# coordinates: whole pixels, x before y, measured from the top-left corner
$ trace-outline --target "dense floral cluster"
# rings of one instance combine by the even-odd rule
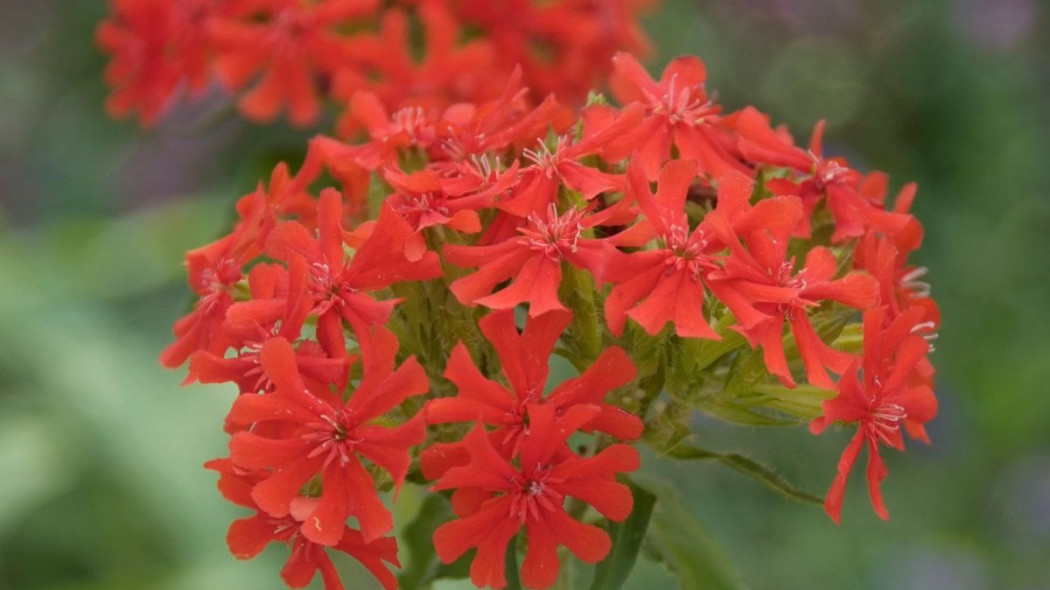
[[[349,115],[364,134],[352,142],[318,136],[294,176],[285,165],[236,205],[239,218],[230,234],[187,255],[190,283],[200,301],[175,327],[176,339],[161,358],[171,368],[189,361],[189,381],[236,383],[240,390],[227,419],[230,457],[213,462],[224,496],[256,513],[230,527],[232,553],[246,559],[275,539],[292,547],[283,578],[292,587],[302,586],[320,569],[327,588],[341,588],[325,550],[343,551],[358,559],[390,589],[397,583],[382,562],[397,565],[392,517],[377,490],[396,489],[409,478],[450,494],[455,518],[432,533],[437,556],[448,564],[475,548],[469,573],[476,586],[504,587],[506,556],[523,528],[528,543],[520,574],[526,587],[547,588],[558,578],[560,545],[590,564],[606,558],[612,541],[597,523],[624,520],[632,511],[632,493],[619,477],[638,468],[639,456],[629,443],[640,439],[662,449],[698,407],[721,417],[779,415],[810,421],[815,434],[834,422],[857,427],[826,498],[826,512],[838,522],[847,476],[866,444],[871,503],[883,518],[881,444],[903,449],[903,432],[925,442],[924,425],[937,413],[928,354],[939,323],[938,310],[909,256],[921,243],[922,228],[909,211],[916,188],[908,184],[890,204],[886,174],[861,172],[822,152],[822,124],[805,149],[753,107],[726,114],[705,92],[706,67],[692,56],[675,59],[654,81],[631,55],[620,52],[613,61],[613,106],[600,97],[573,111],[553,96],[530,101],[519,69],[494,101],[386,108],[391,99],[372,89],[353,93]],[[552,356],[567,358],[580,374],[547,390]]]
[[[106,107],[114,117],[136,114],[143,124],[151,125],[182,92],[200,93],[213,79],[229,92],[239,94],[238,109],[245,118],[259,122],[272,121],[285,109],[292,124],[303,126],[317,122],[325,96],[341,106],[358,90],[372,91],[389,107],[410,101],[429,106],[490,99],[498,95],[513,68],[520,63],[529,86],[569,101],[582,101],[589,89],[601,83],[608,70],[601,67],[617,50],[644,51],[648,43],[638,24],[638,16],[651,0],[110,0],[111,14],[97,29],[96,42],[111,58],[105,77],[113,92]],[[417,56],[417,42],[422,35],[422,56]]]

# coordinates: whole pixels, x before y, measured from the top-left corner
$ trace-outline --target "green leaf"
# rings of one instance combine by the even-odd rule
[[[702,400],[694,404],[695,408],[711,416],[727,422],[751,426],[794,426],[800,422],[796,419],[787,419],[756,412],[746,406],[730,402],[723,402],[715,400]]]
[[[734,453],[721,453],[688,445],[680,445],[667,451],[666,455],[675,459],[688,460],[710,460],[717,461],[737,471],[755,479],[769,488],[789,498],[819,505],[824,504],[822,499],[805,492],[794,485],[785,478],[759,463],[742,455]]]
[[[448,500],[440,494],[429,494],[420,507],[416,518],[406,527],[402,536],[402,546],[408,549],[408,558],[405,562],[405,566],[398,578],[401,590],[413,590],[427,587],[429,578],[436,577],[436,571],[439,565],[432,539],[433,532],[438,526],[451,518],[452,514]]]
[[[724,391],[724,397],[728,399],[740,398],[753,391],[754,387],[768,379],[770,375],[767,368],[761,350],[749,350],[739,354],[732,365]]]
[[[645,537],[656,500],[653,494],[632,483],[628,483],[635,501],[631,515],[622,523],[610,522],[606,530],[614,543],[608,556],[597,565],[591,585],[591,590],[617,590],[621,588],[632,571]]]
[[[724,552],[710,537],[700,521],[683,505],[676,490],[667,484],[648,477],[635,475],[636,482],[654,495],[658,501],[651,519],[648,538],[651,547],[659,556],[661,561],[678,576],[681,590],[746,590],[746,586]]]

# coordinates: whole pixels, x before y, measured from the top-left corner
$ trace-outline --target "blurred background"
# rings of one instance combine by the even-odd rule
[[[752,589],[1050,589],[1050,111],[1050,5],[1036,0],[665,0],[646,22],[658,52],[650,63],[656,72],[675,54],[696,53],[709,63],[709,87],[730,110],[752,103],[805,139],[818,118],[828,118],[827,152],[847,155],[857,168],[887,170],[896,186],[915,179],[920,187],[916,211],[926,228],[926,242],[915,258],[926,267],[944,316],[936,354],[941,412],[931,429],[934,446],[885,453],[891,474],[883,486],[893,519],[882,523],[869,508],[861,469],[852,479],[840,528],[817,507],[792,502],[723,467],[709,464],[650,465],[646,468],[672,478],[692,515]],[[280,588],[281,550],[270,550],[256,562],[238,563],[225,551],[224,530],[242,512],[222,501],[202,463],[225,452],[221,421],[233,393],[220,387],[179,387],[183,373],[162,371],[155,358],[169,339],[171,322],[191,304],[180,267],[182,252],[212,239],[228,226],[233,199],[251,190],[275,160],[301,152],[307,134],[220,119],[221,101],[180,109],[149,133],[103,116],[102,56],[94,49],[91,31],[107,10],[102,0],[0,1],[0,589],[43,590]],[[815,438],[803,429],[752,429],[703,423],[703,446],[745,452],[815,494],[823,495],[849,433],[842,431]],[[629,582],[635,590],[667,587],[671,580],[659,565],[643,564]],[[408,489],[404,511],[416,505],[420,491]],[[348,588],[364,587],[348,575]]]

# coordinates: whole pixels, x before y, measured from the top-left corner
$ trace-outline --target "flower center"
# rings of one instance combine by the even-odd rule
[[[363,440],[352,436],[356,423],[353,410],[344,407],[338,410],[333,414],[320,416],[322,421],[305,425],[311,430],[300,437],[304,440],[316,444],[315,448],[307,455],[312,458],[321,455],[327,455],[324,462],[325,467],[337,459],[343,464],[348,462],[354,451],[354,447]]]
[[[579,235],[583,228],[581,221],[583,216],[581,211],[574,209],[559,217],[555,205],[551,204],[548,208],[546,216],[542,218],[536,215],[529,215],[527,226],[523,228],[519,228],[519,232],[523,234],[526,244],[533,250],[541,251],[549,258],[559,262],[564,254],[575,252],[578,246]]]
[[[699,280],[704,269],[709,269],[715,267],[713,259],[704,252],[709,244],[702,229],[691,234],[687,225],[683,224],[672,224],[668,232],[664,237],[665,246],[670,252],[665,262],[668,274],[685,270],[690,273],[694,280]]]
[[[833,161],[826,161],[821,163],[817,176],[821,184],[826,186],[837,182],[841,180],[849,173],[849,169]]]
[[[558,138],[556,149],[553,152],[544,140],[539,140],[539,149],[534,150],[530,149],[524,149],[523,154],[525,158],[532,162],[539,168],[544,171],[547,176],[551,179],[557,172],[557,168],[561,159],[560,155],[568,143],[568,138],[564,136]]]
[[[653,114],[665,114],[669,122],[673,124],[683,124],[691,126],[702,124],[706,118],[716,113],[716,108],[706,97],[702,85],[685,86],[677,89],[677,74],[670,79],[667,90],[663,97],[647,96],[653,105]]]
[[[562,504],[564,496],[552,488],[551,484],[560,481],[549,477],[549,472],[538,470],[531,477],[522,476],[517,483],[520,487],[514,492],[509,511],[509,516],[518,518],[523,523],[530,517],[539,519],[540,511],[553,511],[558,509]]]
[[[399,133],[403,133],[408,136],[412,143],[418,143],[423,131],[427,126],[426,118],[423,108],[417,106],[415,107],[406,107],[394,113],[392,117],[392,126],[391,135]]]
[[[877,437],[886,444],[892,444],[890,436],[899,430],[901,421],[907,418],[907,414],[905,408],[899,404],[893,403],[883,403],[876,408],[871,414],[873,430]]]
[[[777,272],[777,281],[780,286],[788,288],[792,288],[801,290],[807,288],[807,281],[804,275],[804,270],[797,274],[793,274],[795,261],[793,257],[792,259],[782,263]]]

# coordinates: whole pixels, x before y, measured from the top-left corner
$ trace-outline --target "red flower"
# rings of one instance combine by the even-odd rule
[[[723,269],[712,276],[722,284],[720,296],[739,322],[735,329],[747,337],[752,346],[761,346],[767,368],[787,386],[794,387],[795,383],[789,371],[782,340],[785,321],[789,324],[800,354],[805,365],[808,383],[831,390],[835,386],[824,368],[841,373],[851,364],[853,356],[830,347],[822,341],[810,322],[806,313],[827,301],[835,301],[863,310],[874,306],[878,299],[878,281],[868,274],[852,272],[838,279],[832,279],[839,273],[837,260],[829,249],[819,246],[812,248],[807,254],[804,267],[797,270],[794,257],[788,259],[787,253],[790,237],[802,215],[802,203],[795,197],[779,197],[761,201],[751,212],[761,216],[763,220],[741,220],[735,229],[716,212],[710,216],[711,225],[731,251]],[[735,237],[739,232],[747,248]]]
[[[236,520],[231,524],[227,537],[228,548],[237,559],[253,559],[271,542],[282,542],[291,547],[291,553],[280,575],[290,588],[301,588],[307,586],[317,570],[321,573],[325,590],[344,590],[336,569],[326,552],[328,547],[314,543],[302,534],[303,521],[314,511],[318,499],[299,496],[292,500],[290,514],[279,518],[268,515],[259,508],[251,497],[251,488],[265,477],[264,473],[240,470],[228,458],[206,462],[205,467],[220,473],[219,488],[225,498],[232,503],[257,511],[254,516]],[[360,532],[346,526],[341,537],[331,548],[345,553],[355,558],[371,572],[387,590],[397,590],[397,580],[383,562],[400,567],[397,557],[397,541],[392,537],[382,537],[366,543]]]
[[[261,351],[262,366],[275,386],[274,392],[262,395],[241,395],[234,403],[228,420],[234,424],[282,423],[285,435],[271,438],[248,431],[235,433],[230,442],[231,460],[243,469],[273,469],[271,476],[253,486],[251,496],[263,511],[276,518],[289,515],[292,501],[307,482],[321,473],[323,488],[319,501],[303,520],[302,534],[311,541],[325,546],[339,543],[347,516],[355,516],[367,543],[392,529],[391,516],[376,493],[374,481],[358,457],[365,458],[390,473],[398,486],[403,480],[411,460],[407,449],[422,442],[426,435],[421,419],[413,419],[394,429],[373,424],[373,420],[399,406],[406,398],[427,392],[428,382],[423,370],[412,356],[394,371],[394,358],[398,347],[396,338],[383,328],[376,328],[373,335],[358,333],[363,355],[364,377],[347,400],[339,391],[308,389],[299,372],[294,350],[284,338],[269,339]]]
[[[606,279],[616,284],[605,303],[605,316],[611,332],[619,336],[628,317],[635,319],[649,334],[658,334],[669,321],[674,324],[676,333],[683,337],[720,339],[704,317],[705,283],[709,274],[718,269],[724,245],[706,221],[690,231],[685,205],[688,190],[697,173],[696,163],[686,160],[668,162],[661,172],[657,193],[653,196],[641,164],[632,163],[628,171],[629,190],[628,198],[636,199],[645,215],[644,220],[629,231],[630,238],[620,237],[620,243],[643,244],[656,237],[660,247],[620,255],[610,262]],[[747,205],[753,183],[744,175],[732,174],[719,179],[717,210],[727,219],[734,220]],[[717,289],[719,284],[707,282],[708,288]]]
[[[556,581],[559,568],[557,546],[566,545],[581,561],[595,563],[605,558],[611,547],[611,540],[603,529],[574,520],[562,507],[566,497],[571,496],[589,504],[610,520],[621,521],[631,513],[633,503],[629,488],[615,481],[615,474],[636,470],[638,466],[638,454],[632,447],[620,444],[612,445],[591,458],[578,457],[566,448],[566,439],[598,414],[598,408],[584,405],[572,406],[560,418],[551,404],[529,406],[530,432],[522,444],[520,468],[515,467],[493,448],[483,427],[479,425],[466,436],[465,443],[471,458],[470,465],[450,469],[434,486],[434,490],[465,488],[481,489],[489,496],[472,515],[441,525],[434,533],[434,546],[441,561],[450,564],[471,548],[478,548],[471,566],[471,580],[478,587],[505,587],[504,560],[508,544],[522,527],[526,529],[528,548],[521,570],[522,582],[530,588],[547,588]]]
[[[479,28],[496,46],[496,54],[506,71],[518,65],[523,67],[527,84],[543,94],[553,93],[570,103],[580,103],[591,88],[601,85],[609,71],[609,59],[617,49],[643,53],[649,44],[638,24],[638,14],[644,8],[645,0],[561,0],[554,2],[538,2],[534,0],[465,0],[456,4],[465,21]]]
[[[929,382],[915,371],[927,355],[928,345],[922,336],[913,333],[922,314],[920,308],[913,313],[906,313],[887,323],[886,309],[879,307],[864,313],[864,350],[863,365],[856,361],[838,382],[838,396],[823,403],[824,415],[813,421],[809,429],[817,435],[833,422],[857,423],[858,431],[842,454],[838,466],[838,471],[825,500],[825,510],[835,522],[839,522],[847,478],[865,442],[868,448],[867,476],[871,501],[876,513],[883,519],[889,518],[882,498],[880,486],[888,471],[879,454],[880,443],[903,451],[905,447],[900,425],[911,423],[920,426],[933,418],[937,410],[937,402]],[[863,378],[858,377],[863,367]]]
[[[556,133],[565,133],[575,121],[571,111],[561,106],[553,95],[548,95],[536,108],[531,108],[527,99],[528,89],[521,86],[521,69],[516,68],[505,85],[501,95],[494,100],[480,104],[460,103],[446,109],[439,124],[440,148],[431,153],[433,164],[446,158],[459,163],[474,156],[485,156],[490,152],[497,152],[512,147],[517,151],[519,146],[531,145],[547,134],[549,127]]]
[[[741,154],[749,161],[772,166],[792,168],[806,174],[812,170],[814,161],[811,153],[795,145],[792,137],[784,126],[775,130],[770,126],[769,116],[748,105],[740,111],[723,117],[722,122],[736,133],[736,145]]]
[[[309,263],[310,279],[302,284],[299,296],[309,297],[313,303],[313,313],[318,315],[318,339],[331,356],[339,356],[344,341],[341,317],[357,330],[386,323],[397,300],[376,301],[368,292],[386,288],[395,283],[407,280],[423,280],[441,276],[440,261],[435,253],[414,251],[416,260],[409,259],[409,246],[416,243],[413,229],[388,206],[384,206],[369,236],[348,260],[343,250],[348,238],[342,227],[343,210],[341,196],[333,189],[324,189],[318,204],[318,238],[314,238],[310,231],[298,223],[288,222],[280,224],[272,231],[266,252],[277,259],[290,261],[297,256],[302,256]]]
[[[236,231],[212,243],[190,251],[186,253],[187,278],[189,285],[199,297],[192,311],[175,322],[173,330],[177,339],[164,349],[160,357],[161,364],[168,368],[174,368],[183,364],[190,355],[199,350],[222,354],[233,343],[225,327],[226,310],[233,304],[232,290],[242,278],[241,266],[258,253],[253,246],[251,236],[244,232]]]
[[[262,76],[258,83],[239,100],[239,108],[246,118],[260,122],[271,121],[286,104],[291,122],[302,127],[312,123],[319,117],[318,76],[333,74],[349,57],[345,39],[336,34],[336,27],[373,14],[378,4],[377,0],[330,0],[318,3],[301,0],[272,0],[268,2],[247,3],[237,13],[214,18],[209,23],[209,31],[216,50],[215,67],[220,80],[232,90],[240,89],[262,71]]]
[[[465,100],[474,101],[497,96],[511,68],[497,67],[493,46],[488,38],[475,36],[464,42],[465,34],[451,6],[446,2],[425,2],[414,12],[421,30],[413,30],[413,24],[406,12],[396,7],[385,9],[378,25],[378,34],[360,39],[355,45],[355,52],[365,64],[364,68],[355,64],[340,69],[334,78],[333,95],[347,99],[357,90],[368,90],[380,96],[386,105],[415,104],[438,107]],[[416,34],[422,32],[423,46],[419,48]],[[420,58],[415,57],[415,50],[419,50]]]
[[[112,55],[105,72],[106,82],[115,88],[106,103],[107,110],[115,117],[121,117],[136,110],[142,125],[151,125],[169,104],[183,82],[195,91],[202,89],[209,80],[207,56],[208,50],[204,23],[221,5],[213,0],[111,0],[112,16],[98,26],[95,35],[96,42],[103,51]]]
[[[408,223],[417,232],[429,227],[444,226],[465,233],[477,233],[482,229],[477,210],[491,206],[495,194],[483,192],[459,197],[447,193],[440,179],[433,170],[426,169],[406,175],[396,169],[386,169],[383,177],[398,191],[388,197],[387,201]]]
[[[563,382],[544,396],[549,370],[549,359],[557,341],[572,319],[571,312],[551,311],[527,321],[524,331],[520,335],[515,325],[513,309],[490,313],[479,321],[481,330],[497,351],[509,388],[486,377],[475,366],[466,347],[460,342],[452,351],[444,376],[458,386],[459,396],[433,399],[427,403],[426,417],[429,424],[481,421],[497,428],[489,433],[496,448],[508,459],[517,455],[529,429],[526,419],[526,407],[537,404],[550,405],[559,416],[580,403],[598,408],[597,415],[582,427],[588,431],[599,431],[621,440],[632,440],[642,436],[643,424],[637,416],[603,401],[609,392],[632,381],[637,373],[625,350],[615,346],[605,349],[596,361],[579,376]],[[450,466],[466,460],[461,443],[431,445],[422,455],[422,469],[428,480],[438,477]]]
[[[302,325],[311,309],[310,300],[302,297],[290,297],[288,293],[299,293],[309,274],[305,260],[297,256],[288,272],[278,265],[256,264],[250,271],[248,282],[251,300],[234,303],[227,309],[225,329],[238,344],[230,345],[237,350],[236,356],[222,356],[206,350],[199,350],[192,355],[186,382],[218,383],[236,382],[242,393],[257,393],[270,389],[271,383],[260,363],[260,352],[266,340],[273,337],[282,337],[293,342],[299,338]],[[351,359],[347,357],[329,358],[317,343],[306,340],[297,351],[298,366],[304,377],[320,384],[333,383],[345,388]]]
[[[599,152],[602,148],[637,127],[642,113],[640,108],[627,107],[621,115],[600,129],[578,142],[572,142],[568,136],[560,136],[553,151],[543,139],[536,150],[524,149],[524,157],[533,163],[522,169],[520,180],[508,199],[499,205],[501,209],[520,217],[541,213],[557,201],[559,188],[563,186],[580,193],[584,200],[589,201],[601,193],[619,189],[622,183],[622,176],[603,172],[596,167],[583,165],[578,161],[588,155]]]
[[[558,299],[558,290],[562,277],[562,261],[567,261],[575,267],[589,270],[599,282],[612,246],[603,240],[580,238],[583,230],[593,224],[593,220],[584,217],[584,211],[573,208],[560,216],[552,203],[544,216],[530,215],[525,226],[517,228],[520,236],[489,246],[465,246],[445,245],[443,252],[450,263],[463,268],[479,268],[476,272],[453,282],[449,287],[460,302],[466,305],[483,305],[492,309],[510,309],[524,302],[529,302],[529,317],[536,317],[548,311],[566,309]],[[509,279],[511,283],[493,294],[494,287]]]
[[[676,147],[682,159],[696,161],[702,174],[715,178],[732,171],[751,174],[750,170],[731,152],[735,149],[732,136],[718,125],[721,108],[711,102],[704,88],[707,67],[698,58],[690,56],[676,58],[665,68],[659,82],[655,82],[632,55],[620,52],[613,59],[616,71],[611,80],[614,94],[623,104],[642,103],[646,109],[646,118],[636,131],[637,144],[630,151],[636,150],[632,157],[643,169],[648,179],[656,179],[662,164],[670,157],[672,146]],[[618,160],[628,154],[609,155],[607,159]]]
[[[914,223],[909,215],[885,210],[882,200],[884,196],[867,183],[863,175],[849,166],[848,162],[842,157],[827,158],[823,157],[822,142],[825,121],[819,121],[813,132],[808,153],[811,163],[810,168],[801,170],[810,173],[809,177],[796,181],[783,178],[773,178],[767,181],[767,187],[772,193],[782,196],[798,196],[803,202],[805,216],[796,231],[797,236],[810,237],[810,219],[818,203],[823,199],[835,222],[835,228],[831,238],[832,242],[838,243],[864,235],[870,227],[892,236],[914,228]],[[784,146],[789,152],[797,148]]]

